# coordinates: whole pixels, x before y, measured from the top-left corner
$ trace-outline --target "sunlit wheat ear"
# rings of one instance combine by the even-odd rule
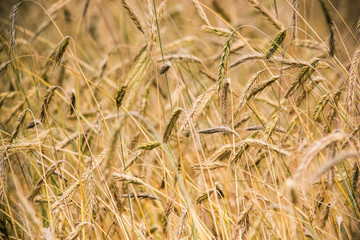
[[[269,22],[273,24],[278,30],[282,30],[283,28],[282,24],[279,21],[271,12],[267,9],[257,0],[248,0],[257,10],[269,20]]]
[[[155,148],[161,145],[161,143],[156,141],[152,142],[145,143],[139,146],[138,148],[146,151],[150,151]]]
[[[302,159],[300,164],[298,167],[294,176],[294,180],[297,181],[303,176],[304,172],[308,169],[313,160],[318,153],[333,143],[340,141],[345,138],[345,134],[342,132],[335,132],[331,134],[330,134],[313,144],[312,145],[312,146],[306,153]]]
[[[184,120],[180,128],[180,132],[182,132],[188,128],[191,121],[195,122],[209,101],[214,95],[216,92],[217,86],[213,85],[203,94],[197,97],[193,105],[188,111]]]
[[[216,127],[204,129],[198,130],[197,132],[201,134],[207,134],[224,133],[233,134],[237,136],[238,137],[240,137],[234,130],[228,127],[224,126],[219,126],[221,127]]]
[[[232,33],[230,30],[223,28],[219,28],[207,25],[202,25],[204,26],[201,26],[202,31],[204,32],[213,34],[218,36],[229,37],[233,34]]]
[[[123,209],[123,201],[120,194],[119,189],[115,181],[112,178],[112,182],[111,180],[109,187],[111,194],[112,194],[116,204],[117,211],[120,213],[122,213]]]
[[[221,99],[222,117],[222,123],[225,127],[227,125],[228,119],[229,104],[228,103],[228,96],[230,85],[230,79],[228,78],[224,80],[223,88],[221,94]]]
[[[55,91],[56,90],[60,87],[57,86],[53,86],[49,88],[48,89],[45,94],[43,98],[43,102],[41,108],[40,116],[39,118],[40,122],[44,124],[47,117],[47,115],[48,109]]]
[[[253,206],[253,204],[248,204],[245,208],[240,214],[240,216],[233,234],[233,238],[231,239],[245,239],[247,235],[249,229],[251,225],[250,226],[250,221],[249,214]]]
[[[235,109],[235,114],[238,115],[247,101],[249,95],[254,86],[256,85],[260,76],[264,71],[265,70],[260,70],[260,71],[254,74],[248,82],[243,91],[240,97],[239,102]]]
[[[22,112],[21,112],[17,119],[15,124],[15,128],[11,135],[9,139],[9,143],[11,143],[17,136],[19,132],[20,128],[23,124],[26,116],[27,111],[29,111],[29,109],[26,109]]]
[[[18,15],[18,9],[21,3],[17,3],[19,4],[14,5],[10,13],[9,23],[9,27],[10,43],[10,52],[14,52],[13,51],[15,47],[16,39],[16,23]]]
[[[208,162],[210,163],[202,164],[196,164],[191,167],[195,170],[200,170],[205,169],[214,170],[227,167],[229,165],[222,162]]]
[[[184,232],[186,225],[186,221],[188,216],[189,208],[187,207],[185,207],[181,209],[181,216],[179,221],[179,225],[177,233],[177,237],[179,238],[182,234]]]
[[[144,182],[139,178],[135,177],[131,175],[117,173],[113,173],[112,176],[112,177],[114,180],[115,181],[125,182],[128,183],[140,185],[144,185]]]
[[[282,100],[283,101],[290,97],[299,87],[300,86],[305,83],[306,80],[314,73],[315,69],[319,63],[319,59],[315,59],[311,64],[312,65],[302,68],[300,73],[296,80],[295,80],[285,94],[285,95]]]
[[[354,100],[355,90],[355,85],[356,85],[359,73],[358,68],[360,56],[360,47],[358,47],[355,52],[352,59],[349,74],[348,93],[347,92],[348,98],[348,108],[350,109],[352,105]]]
[[[119,109],[121,106],[124,99],[125,93],[126,93],[127,85],[122,85],[120,89],[120,90],[117,91],[117,93],[115,97],[116,103],[117,108]]]
[[[218,69],[217,81],[217,85],[218,93],[222,90],[223,80],[226,75],[227,68],[228,62],[228,58],[230,53],[230,49],[232,40],[232,36],[229,36],[224,45],[224,47],[222,51],[220,62]]]
[[[140,19],[138,17],[135,13],[133,9],[129,6],[126,0],[121,0],[122,5],[131,19],[132,21],[139,31],[140,31],[144,34],[145,34],[143,26]]]
[[[204,10],[200,4],[198,0],[192,0],[193,3],[199,15],[206,24],[210,26],[211,25],[206,15]]]
[[[281,30],[276,36],[271,45],[271,46],[267,52],[264,57],[266,60],[271,58],[276,51],[280,46],[284,40],[286,36],[286,30]]]
[[[166,208],[165,206],[164,214],[162,219],[163,227],[163,233],[165,234],[167,230],[167,228],[169,224],[171,217],[170,215],[172,214],[174,208],[173,203],[174,203],[173,201],[169,201],[167,204]]]
[[[73,240],[77,239],[77,238],[81,232],[83,228],[87,225],[89,225],[93,226],[93,224],[89,222],[80,222],[82,223],[78,223],[75,228],[68,236],[65,240]]]
[[[328,94],[323,95],[320,100],[313,114],[313,119],[316,120],[317,120],[325,107],[327,103],[330,99],[329,100],[330,96],[330,93],[326,93]]]
[[[69,36],[65,36],[61,41],[59,44],[53,51],[50,55],[49,59],[46,64],[46,71],[50,66],[54,65],[55,67],[59,66],[62,59],[63,58],[70,41],[71,37]]]

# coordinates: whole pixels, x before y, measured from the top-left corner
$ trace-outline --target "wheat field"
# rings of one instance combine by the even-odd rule
[[[0,2],[0,239],[9,239],[298,239],[360,239],[360,140],[359,79],[360,39],[359,2],[354,0],[345,1],[327,0],[132,0],[46,0],[8,1]]]

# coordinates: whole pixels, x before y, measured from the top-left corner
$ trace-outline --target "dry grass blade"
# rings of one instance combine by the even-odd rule
[[[270,21],[278,30],[282,30],[283,28],[283,27],[279,20],[267,9],[257,0],[248,0],[254,7]]]
[[[170,118],[165,128],[165,130],[163,136],[163,142],[166,143],[167,143],[171,134],[171,133],[175,126],[177,121],[179,118],[182,111],[182,109],[180,108],[175,108],[172,113]]]
[[[202,60],[199,58],[193,55],[187,54],[173,54],[171,55],[165,55],[164,58],[165,61],[178,61],[189,62],[202,63]],[[160,58],[156,60],[159,62],[162,62],[163,60],[164,59]]]
[[[223,133],[230,133],[236,135],[238,138],[239,136],[239,134],[237,133],[232,129],[228,127],[224,126],[219,126],[221,127],[215,127],[206,129],[198,130],[197,132],[201,134],[206,134]]]
[[[133,10],[128,4],[126,0],[121,0],[122,5],[131,19],[133,23],[134,23],[138,30],[145,34],[144,29],[143,31],[143,26],[140,20]]]
[[[189,126],[189,122],[192,121],[194,121],[195,122],[202,111],[214,94],[215,94],[217,87],[218,86],[214,85],[208,89],[207,92],[197,97],[197,98],[193,104],[192,108],[188,111],[185,121],[182,124],[180,128],[180,132],[182,132]]]
[[[247,131],[260,131],[265,129],[266,128],[262,125],[257,125],[253,126],[247,127],[244,129]],[[285,133],[287,132],[284,128],[280,127],[275,127],[273,130],[273,131],[278,132]]]
[[[335,165],[345,160],[350,157],[354,157],[358,158],[360,156],[360,152],[354,151],[349,151],[340,154],[336,156],[331,159],[327,160],[326,163],[321,166],[318,171],[314,174],[312,178],[312,182],[314,182],[323,174],[329,170]]]
[[[286,36],[286,30],[281,30],[276,36],[271,46],[267,52],[264,57],[266,60],[271,58],[276,51],[280,46],[284,40]]]
[[[300,178],[303,174],[305,170],[307,170],[315,156],[321,151],[330,145],[339,141],[345,138],[345,134],[342,132],[335,132],[325,137],[313,144],[311,148],[307,151],[298,167],[296,172],[294,176],[294,180],[296,181],[300,179]]]

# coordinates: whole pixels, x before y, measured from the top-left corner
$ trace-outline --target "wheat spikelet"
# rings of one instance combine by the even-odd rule
[[[139,178],[135,177],[131,175],[122,174],[118,173],[113,173],[112,178],[116,181],[124,182],[129,183],[135,184],[144,185],[144,182]]]
[[[214,189],[211,189],[207,190],[203,192],[202,192],[196,197],[195,201],[198,205],[199,204],[205,201],[211,196],[214,191]]]
[[[148,105],[148,103],[150,92],[150,87],[152,83],[150,80],[146,85],[145,88],[143,97],[141,103],[141,108],[140,106],[141,110],[140,113],[141,115],[145,116]]]
[[[228,107],[229,109],[228,102],[228,95],[230,84],[230,80],[228,77],[224,82],[222,91],[221,95],[221,99],[222,115],[222,123],[224,126],[227,125],[228,119]]]
[[[21,112],[17,119],[15,124],[15,128],[11,135],[9,139],[9,143],[11,143],[17,136],[19,132],[20,128],[22,125],[25,119],[27,111],[31,111],[28,109],[26,109],[22,112]]]
[[[195,170],[207,169],[212,170],[213,170],[221,168],[227,167],[227,164],[220,162],[208,162],[210,163],[202,164],[196,164],[191,167]]]
[[[107,152],[104,159],[104,173],[105,179],[106,179],[112,167],[111,166],[114,162],[116,147],[118,140],[120,137],[120,127],[117,127],[113,133],[111,137],[110,144]]]
[[[171,65],[171,64],[169,60],[166,60],[162,67],[161,68],[159,72],[160,75],[164,74],[170,69]]]
[[[271,58],[276,51],[280,46],[284,40],[286,36],[286,30],[281,30],[276,36],[273,42],[272,42],[271,46],[267,52],[264,57],[266,60]]]
[[[121,198],[120,191],[119,193],[119,188],[117,186],[116,182],[112,179],[109,186],[110,191],[114,198],[116,205],[117,210],[120,214],[123,210],[123,202]]]
[[[328,94],[323,95],[316,108],[315,109],[315,110],[313,114],[313,119],[316,120],[320,117],[319,116],[325,107],[325,106],[329,100],[330,94],[331,93],[326,93]]]
[[[288,156],[292,155],[291,154],[291,153],[274,145],[266,143],[260,140],[254,139],[247,139],[241,142],[240,143],[240,144],[244,143],[250,146],[255,146],[265,150],[271,150],[281,155]]]
[[[208,25],[204,25],[200,27],[203,32],[214,34],[218,36],[229,37],[233,34],[232,33],[230,30],[223,28],[213,27]]]
[[[8,60],[10,61],[5,62],[0,65],[0,76],[2,76],[7,71],[8,67],[13,60]]]
[[[174,202],[173,201],[169,201],[167,204],[167,206],[165,208],[164,214],[162,219],[163,225],[163,232],[165,235],[167,228],[167,227],[169,223],[170,216],[172,213],[174,208],[173,205]]]
[[[82,223],[78,223],[75,228],[68,236],[65,240],[73,240],[77,238],[81,232],[83,228],[85,225],[89,225],[93,226],[93,224],[89,222],[80,222]]]
[[[179,221],[179,225],[177,233],[177,237],[179,238],[181,236],[185,229],[186,223],[185,223],[187,218],[189,209],[188,207],[183,207],[185,208],[182,208],[181,212],[181,216]]]
[[[27,199],[31,201],[33,201],[35,197],[39,192],[44,182],[44,178],[45,179],[52,175],[60,164],[61,163],[65,161],[57,161],[49,167],[47,168],[45,174],[39,179],[35,185],[35,186],[32,191],[28,194]]]
[[[199,3],[198,0],[192,0],[193,3],[200,17],[204,20],[206,24],[210,26],[211,25],[205,13],[205,12],[202,7]]]
[[[9,153],[13,153],[19,151],[30,151],[39,149],[41,145],[41,142],[17,142],[19,143],[15,143],[3,146],[0,146],[0,152],[6,151]]]
[[[253,206],[253,204],[248,204],[241,213],[235,229],[233,235],[232,239],[241,239],[246,238],[250,225],[249,213]]]
[[[270,137],[276,128],[277,123],[278,123],[279,118],[279,114],[277,111],[272,117],[269,123],[266,125],[265,130],[265,134],[269,137]]]
[[[198,130],[197,132],[201,134],[206,134],[223,133],[230,133],[236,135],[238,138],[239,136],[239,134],[237,133],[232,129],[228,127],[224,126],[219,126],[221,127],[215,127],[206,129]]]
[[[220,148],[214,153],[210,156],[208,161],[211,162],[219,161],[223,161],[228,158],[231,154],[232,150],[232,145],[226,145]]]
[[[236,164],[241,157],[244,152],[250,147],[250,146],[251,145],[246,142],[241,142],[241,143],[237,145],[239,145],[238,149],[239,149],[236,153],[234,157],[231,159],[231,163]],[[256,136],[258,132],[255,132],[251,134],[248,138],[248,140],[250,140],[255,137],[256,137]]]
[[[358,72],[358,67],[360,56],[360,47],[358,47],[355,52],[352,59],[350,67],[349,75],[348,92],[348,108],[350,109],[353,103],[354,99],[355,87],[359,73]]]
[[[197,98],[193,104],[192,108],[188,111],[186,119],[185,119],[180,128],[180,132],[182,132],[189,126],[189,122],[192,121],[196,121],[198,117],[214,94],[215,94],[217,87],[216,85],[212,85],[207,91],[207,92],[197,97]]]
[[[121,0],[122,5],[123,7],[126,11],[132,21],[139,31],[140,31],[144,34],[145,34],[142,24],[140,20],[137,16],[133,10],[128,4],[126,0]]]
[[[307,151],[298,167],[294,176],[294,180],[297,181],[301,177],[303,173],[310,165],[312,161],[317,154],[328,146],[343,139],[345,137],[344,133],[340,132],[336,132],[331,134],[330,134],[313,144],[311,148]]]
[[[292,36],[292,40],[296,39],[297,32],[298,18],[297,12],[299,12],[299,0],[293,0],[292,3],[293,9],[294,7],[292,18],[292,23],[293,31],[292,29],[293,34]]]
[[[141,149],[143,150],[139,150],[134,153],[126,163],[125,168],[124,167],[125,171],[127,169],[135,163],[145,151],[146,150]]]
[[[151,194],[144,192],[138,192],[136,193],[124,194],[120,197],[125,198],[135,198],[135,197],[139,199],[146,199],[155,200],[159,200],[161,199],[157,196],[153,194]]]
[[[45,72],[47,72],[48,67],[49,67],[55,64],[55,68],[59,65],[62,59],[69,44],[71,37],[67,36],[65,36],[58,45],[53,51],[50,55],[49,59],[46,64],[46,68]]]
[[[223,50],[221,56],[220,63],[218,69],[217,82],[218,94],[222,88],[223,82],[223,80],[226,74],[228,59],[230,52],[231,43],[232,39],[232,36],[229,36],[224,45]]]
[[[167,143],[172,131],[174,128],[178,119],[179,118],[182,111],[182,109],[180,108],[175,108],[172,113],[170,118],[165,128],[163,136],[163,142],[166,143]]]
[[[276,57],[273,57],[269,59],[265,59],[265,55],[264,54],[256,53],[254,54],[247,54],[242,57],[238,59],[229,66],[232,68],[234,68],[246,62],[256,60],[263,60],[270,63],[278,64],[282,65],[286,65],[286,69],[297,68],[304,67],[309,65],[308,63],[304,61],[294,60]]]
[[[242,108],[246,103],[248,97],[251,91],[251,90],[257,82],[260,76],[264,71],[265,70],[260,70],[260,71],[254,74],[248,82],[243,91],[239,99],[239,102],[235,109],[236,115],[242,110]]]
[[[270,21],[278,30],[282,30],[283,28],[282,24],[281,24],[277,18],[273,16],[273,14],[260,3],[259,2],[258,0],[248,0],[254,7]]]
[[[59,88],[58,86],[53,86],[49,88],[48,89],[44,95],[43,100],[43,102],[41,108],[40,116],[39,118],[40,122],[44,124],[47,116],[47,112],[49,107],[49,105],[55,92],[55,90]]]
[[[122,103],[126,92],[127,86],[128,85],[123,85],[117,93],[115,98],[116,102],[116,105],[118,109],[119,109]]]
[[[149,151],[155,148],[156,148],[161,145],[161,143],[156,141],[151,142],[145,143],[139,146],[138,149],[144,150],[145,151]]]
[[[254,126],[246,127],[245,130],[248,131],[260,131],[266,129],[263,125],[256,125]],[[288,132],[283,128],[281,127],[276,127],[276,125],[272,131],[284,133]],[[273,115],[276,116],[276,115],[277,114]],[[270,126],[269,124],[268,126]]]
[[[76,103],[76,97],[75,92],[73,89],[71,95],[70,99],[69,112],[70,115],[74,114],[74,111]]]
[[[265,89],[271,85],[281,77],[279,76],[275,76],[269,80],[259,85],[255,88],[249,93],[247,99],[246,98],[247,103],[249,101],[258,94],[265,90]]]
[[[15,47],[16,39],[16,23],[18,15],[18,9],[21,3],[19,3],[14,5],[10,13],[9,23],[9,27],[10,45],[10,52],[14,52],[13,51]]]

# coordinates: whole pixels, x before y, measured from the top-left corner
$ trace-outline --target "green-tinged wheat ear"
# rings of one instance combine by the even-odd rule
[[[174,109],[168,122],[165,128],[165,130],[163,136],[163,142],[166,143],[167,143],[171,134],[171,133],[175,126],[177,121],[179,118],[182,111],[182,109],[181,108],[177,108],[175,109]]]
[[[271,45],[271,46],[265,55],[264,59],[270,59],[276,51],[280,46],[284,40],[286,36],[286,30],[281,30],[276,36]]]
[[[313,119],[316,120],[318,119],[321,113],[325,107],[328,101],[329,101],[330,93],[326,93],[328,94],[324,94],[321,98],[313,114]]]
[[[180,132],[183,132],[188,127],[190,122],[192,121],[196,121],[198,117],[205,107],[209,101],[216,92],[217,86],[215,85],[213,85],[203,94],[197,97],[191,108],[188,112],[186,117],[180,128]]]
[[[232,33],[230,30],[224,28],[220,28],[214,27],[208,25],[205,25],[201,26],[202,31],[204,32],[213,34],[218,36],[229,37],[233,34]]]
[[[15,124],[15,128],[11,135],[9,139],[9,143],[13,143],[12,142],[17,136],[19,132],[21,126],[23,125],[26,115],[27,112],[31,110],[28,109],[26,109],[22,112],[21,112],[17,119]]]
[[[144,35],[145,33],[143,29],[143,26],[140,20],[134,11],[129,5],[126,0],[121,0],[122,5],[123,7],[126,11],[132,21],[139,31],[141,31]]]
[[[138,149],[142,149],[146,151],[149,151],[155,148],[156,148],[161,145],[161,142],[155,141],[151,142],[145,143],[139,146],[138,145]]]
[[[251,90],[256,84],[257,83],[260,76],[264,71],[265,70],[260,70],[260,71],[254,74],[248,82],[243,91],[240,97],[239,102],[235,109],[236,114],[237,114],[241,111],[243,107],[246,103],[249,95],[251,91]]]
[[[69,112],[71,116],[74,112],[75,107],[76,103],[76,95],[74,90],[73,89],[71,95],[70,99]]]
[[[214,190],[215,189],[210,189],[202,192],[196,197],[195,201],[198,205],[199,204],[205,201],[213,194]]]
[[[257,0],[248,0],[257,10],[269,20],[269,22],[273,24],[278,30],[282,30],[283,28],[282,24],[279,21],[274,15],[267,9]]]
[[[282,101],[283,101],[291,96],[298,88],[300,86],[314,73],[315,69],[319,63],[319,59],[315,59],[311,64],[312,65],[302,68],[302,69],[299,75],[295,81],[292,84],[285,94]]]
[[[223,88],[221,94],[221,99],[222,117],[222,123],[225,127],[227,125],[228,119],[228,111],[229,107],[228,100],[228,96],[230,85],[230,79],[228,78],[224,80]]]
[[[360,45],[356,50],[353,56],[351,63],[349,74],[348,93],[348,108],[350,109],[352,105],[354,100],[355,90],[355,86],[357,82],[358,74],[359,76],[358,68],[360,56]]]
[[[54,49],[49,58],[49,59],[46,64],[46,68],[48,68],[50,66],[55,65],[56,68],[60,63],[62,59],[69,44],[71,37],[69,36],[65,36],[61,41],[58,46]]]
[[[17,3],[19,4],[14,5],[10,13],[9,22],[9,27],[10,45],[10,52],[14,52],[13,51],[15,47],[16,39],[16,23],[18,15],[18,9],[21,3]]]
[[[118,89],[116,96],[115,95],[116,105],[118,109],[119,109],[122,104],[126,91],[127,87],[127,85],[122,85],[120,89],[119,91]]]
[[[228,59],[230,52],[230,50],[232,38],[230,35],[226,41],[223,48],[221,56],[220,63],[218,69],[217,81],[217,85],[218,93],[221,91],[223,83],[223,80],[226,75],[227,67],[228,63]]]
[[[43,103],[42,103],[40,115],[39,119],[44,125],[47,115],[47,113],[50,103],[55,92],[59,87],[57,86],[53,86],[49,88],[48,89],[45,94],[43,98]]]
[[[199,15],[205,22],[206,24],[210,26],[211,25],[205,13],[205,12],[202,7],[199,3],[198,0],[192,0],[193,3],[195,7],[196,8]]]

